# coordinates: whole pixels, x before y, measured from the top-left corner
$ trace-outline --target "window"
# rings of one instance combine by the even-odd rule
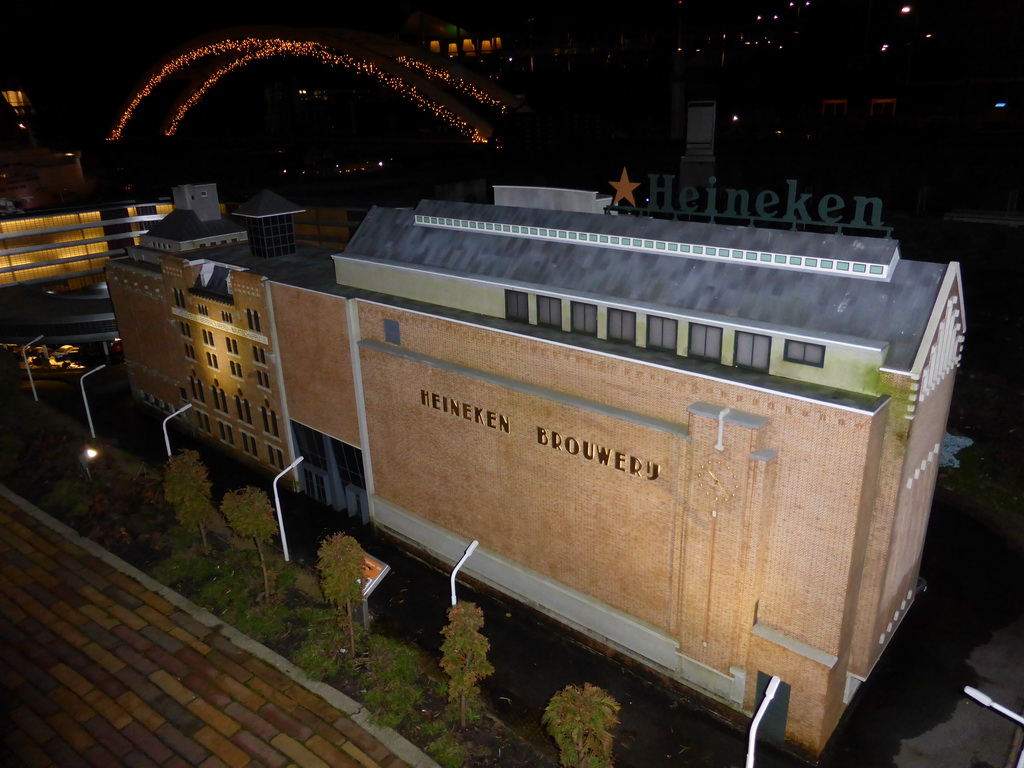
[[[233,317],[231,313],[226,311],[221,311],[222,321],[228,324],[233,324]]]
[[[263,371],[257,369],[256,374],[257,376],[258,386],[269,391],[270,387],[269,375]]]
[[[636,339],[636,313],[628,311],[610,308],[608,311],[608,339],[630,343],[635,343]]]
[[[248,309],[246,310],[247,320],[247,324],[250,330],[261,331],[260,323],[260,319],[258,311]]]
[[[590,304],[579,302],[571,302],[571,328],[573,332],[596,336],[597,334],[597,306]]]
[[[266,358],[264,349],[253,345],[252,349],[254,362],[262,365],[266,365]]]
[[[718,327],[691,323],[689,329],[689,356],[719,361],[721,360],[722,335],[722,329]]]
[[[216,354],[212,354],[207,351],[206,355],[209,366],[215,369],[219,369],[218,361]]]
[[[237,417],[239,421],[243,420],[243,414],[242,410],[241,399],[239,395],[234,395],[234,401],[236,409]]]
[[[179,321],[182,336],[186,337],[190,339],[192,338],[191,326],[184,321]]]
[[[542,296],[537,296],[537,324],[541,326],[556,328],[561,329],[562,325],[561,308],[561,299]]]
[[[791,362],[795,362],[819,367],[823,367],[825,351],[825,347],[821,345],[791,340],[786,340],[784,350],[784,360]]]
[[[206,330],[207,329],[202,329],[202,336],[204,343],[212,348],[215,348],[215,342],[213,333]]]
[[[239,378],[243,378],[243,373],[241,365],[236,363],[233,361],[229,361],[231,373],[233,377]]]
[[[825,117],[843,117],[847,116],[848,104],[848,99],[825,99],[822,101],[821,114]]]
[[[396,345],[401,345],[401,341],[400,326],[397,320],[389,319],[384,319],[383,325],[385,340],[388,343]]]
[[[239,354],[238,349],[237,340],[230,338],[226,338],[225,343],[227,351],[232,354],[237,356]]]
[[[185,300],[183,291],[179,289],[175,288],[173,291],[175,303],[179,308],[185,308]]]
[[[647,316],[647,347],[666,350],[675,352],[677,348],[678,320],[663,318],[655,316]]]
[[[524,292],[509,290],[505,290],[506,319],[524,322],[529,322],[529,307],[528,294]]]
[[[197,304],[197,310],[200,315],[208,317],[209,315],[208,307],[203,304]]]
[[[873,117],[894,117],[896,108],[896,98],[880,98],[878,99],[871,99],[869,116]]]
[[[195,372],[193,371],[193,375],[189,377],[189,381],[191,388],[193,399],[200,401],[200,402],[205,403],[205,391],[203,385],[195,376]]]
[[[218,426],[221,440],[234,445],[233,431],[231,426],[222,422],[218,421]]]
[[[185,342],[184,347],[185,357],[191,361],[195,361],[195,351],[193,346]]]
[[[284,468],[284,463],[283,454],[281,450],[267,443],[267,451],[269,463],[273,466]]]
[[[736,333],[735,350],[735,364],[738,366],[767,371],[769,367],[770,357],[771,338],[767,336],[739,331]]]

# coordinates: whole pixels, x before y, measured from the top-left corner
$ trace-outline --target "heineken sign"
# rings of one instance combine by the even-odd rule
[[[799,191],[797,180],[787,179],[785,189],[779,191],[768,189],[754,192],[744,189],[718,188],[716,176],[709,177],[707,187],[677,186],[675,176],[668,174],[649,174],[649,199],[645,211],[652,213],[706,217],[712,220],[722,218],[806,225],[847,227],[891,231],[882,222],[882,202],[880,198],[856,195],[850,201],[837,194],[831,193],[816,197],[811,193]],[[641,184],[629,181],[625,168],[621,180],[610,182],[616,190],[613,207],[623,199],[637,209],[633,191]]]

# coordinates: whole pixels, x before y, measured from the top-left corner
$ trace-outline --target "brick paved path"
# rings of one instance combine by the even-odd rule
[[[51,530],[47,516],[21,510],[0,486],[0,626],[0,764],[14,766],[124,766],[283,767],[288,765],[345,768],[393,768],[436,765],[392,732],[377,731],[407,763],[334,705],[346,702],[337,692],[327,691],[333,705],[272,665],[278,658],[230,629],[216,630],[199,620],[205,615],[181,597],[154,584],[126,564],[67,531]]]

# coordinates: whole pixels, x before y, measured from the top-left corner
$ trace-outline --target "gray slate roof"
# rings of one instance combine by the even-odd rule
[[[889,342],[887,365],[907,369],[913,362],[945,271],[945,265],[899,260],[888,281],[771,268],[615,248],[414,226],[415,213],[688,242],[890,264],[899,246],[894,240],[662,220],[642,217],[610,216],[424,200],[415,211],[373,208],[349,243],[345,255],[382,260],[533,289],[554,291],[619,302],[647,310],[717,316],[730,323],[749,321],[808,333]]]
[[[269,190],[263,189],[235,210],[234,215],[253,218],[262,218],[272,216],[301,213],[306,210]]]
[[[193,211],[185,209],[175,209],[161,220],[155,223],[149,228],[148,235],[151,237],[180,242],[216,237],[241,234],[245,234],[245,227],[227,218],[222,218],[210,221],[202,221]]]

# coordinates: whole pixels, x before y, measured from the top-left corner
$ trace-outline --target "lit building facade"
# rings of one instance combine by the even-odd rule
[[[896,241],[528,208],[424,201],[413,210],[373,209],[342,254],[307,252],[261,258],[238,246],[181,254],[138,253],[107,268],[136,396],[166,411],[191,402],[194,424],[213,441],[274,471],[303,454],[298,477],[306,492],[373,523],[439,559],[453,563],[474,538],[481,544],[464,569],[476,578],[740,712],[753,712],[771,675],[783,679],[767,729],[807,754],[818,755],[912,603],[964,324],[958,267],[903,260]],[[209,281],[230,286],[228,302],[210,297]]]

